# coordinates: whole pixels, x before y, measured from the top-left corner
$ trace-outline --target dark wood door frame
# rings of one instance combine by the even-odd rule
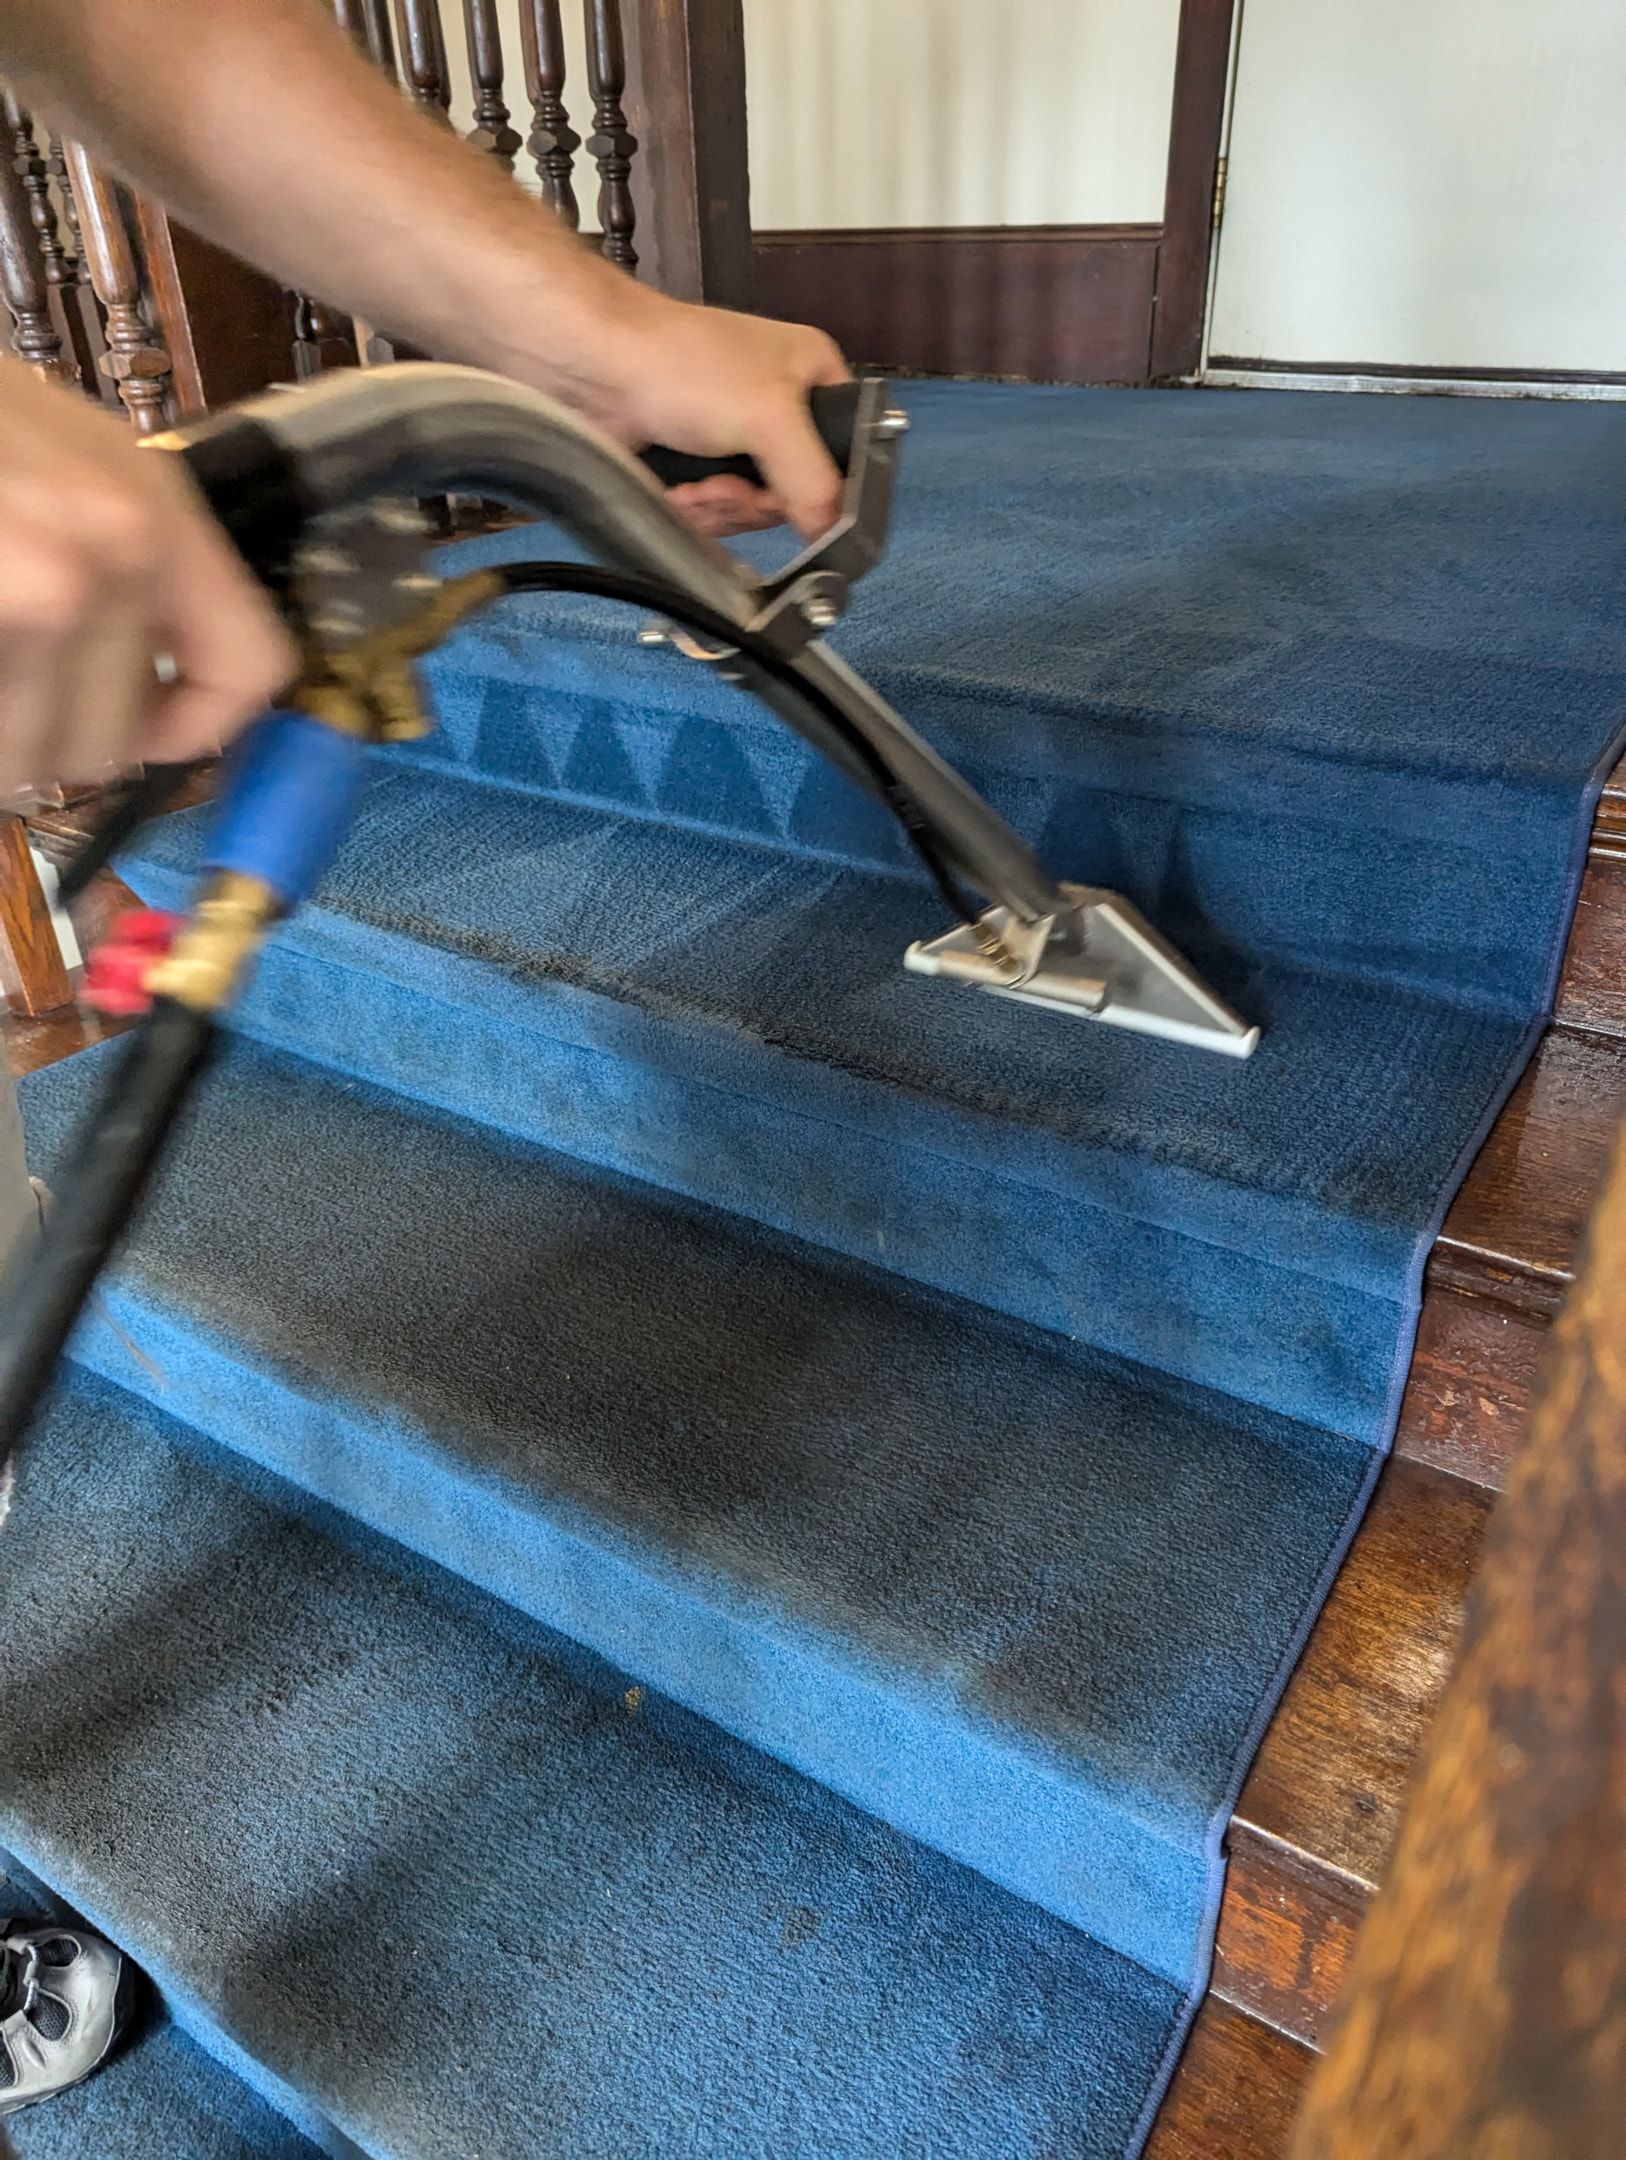
[[[837,337],[854,360],[910,372],[1086,382],[1165,382],[1195,373],[1201,350],[1217,170],[1223,131],[1236,0],[1181,0],[1164,213],[1162,224],[759,232],[752,243],[757,305],[768,314],[817,322]]]
[[[1162,239],[1159,251],[1157,294],[1150,341],[1149,374],[1152,380],[1174,380],[1194,374],[1200,362],[1220,156],[1223,144],[1230,59],[1237,0],[1181,0]]]

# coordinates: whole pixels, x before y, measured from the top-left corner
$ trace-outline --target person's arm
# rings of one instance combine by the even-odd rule
[[[835,344],[814,330],[676,304],[642,288],[594,254],[482,156],[412,110],[312,0],[4,0],[3,64],[31,102],[202,232],[273,274],[438,356],[488,366],[560,396],[634,446],[657,441],[704,455],[753,454],[788,518],[809,536],[830,523],[839,504],[839,480],[807,417],[806,391],[846,374]]]
[[[563,397],[633,446],[658,441],[703,455],[753,454],[771,481],[766,498],[731,479],[681,491],[688,514],[715,531],[774,521],[781,512],[811,535],[835,514],[840,482],[807,417],[806,391],[846,373],[836,348],[819,332],[676,304],[642,289],[600,260],[480,156],[414,113],[309,0],[0,0],[0,66],[32,106],[205,233],[274,274],[435,353],[500,370]],[[139,455],[127,427],[82,399],[0,358],[0,795],[29,782],[100,778],[108,766],[205,754],[243,726],[289,676],[293,652],[269,605],[204,511],[178,461]],[[151,664],[160,651],[174,659],[178,679],[160,691]]]

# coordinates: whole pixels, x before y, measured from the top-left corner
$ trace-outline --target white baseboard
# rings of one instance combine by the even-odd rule
[[[1385,374],[1339,373],[1210,367],[1198,378],[1205,387],[1377,394],[1397,394],[1613,402],[1626,402],[1626,382],[1599,381],[1455,378]]]

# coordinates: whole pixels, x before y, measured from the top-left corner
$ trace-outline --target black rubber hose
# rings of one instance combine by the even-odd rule
[[[899,782],[880,751],[826,692],[803,675],[792,658],[679,590],[589,565],[549,560],[527,560],[494,566],[507,592],[571,592],[610,599],[671,620],[693,634],[738,652],[757,670],[789,689],[868,774],[874,791],[899,824],[950,911],[964,923],[975,925],[981,912],[965,894],[944,859],[934,831],[910,792]],[[64,906],[77,897],[141,822],[161,811],[191,767],[157,767],[125,791],[61,873],[61,895]]]
[[[140,827],[163,813],[197,767],[195,762],[150,765],[120,785],[97,824],[61,872],[57,898],[63,909],[70,908]]]
[[[39,1245],[16,1253],[0,1298],[0,1463],[27,1429],[100,1272],[135,1212],[182,1106],[209,1063],[219,1032],[213,1017],[169,999],[160,999],[133,1036],[106,1093],[76,1145],[71,1171],[48,1216]]]
[[[950,911],[966,924],[976,926],[981,912],[965,894],[944,859],[935,832],[913,796],[897,779],[880,751],[828,693],[805,677],[792,658],[679,590],[589,565],[549,560],[524,560],[491,566],[509,592],[572,592],[619,601],[668,619],[717,646],[738,652],[756,669],[792,691],[868,773],[875,792],[896,819]]]

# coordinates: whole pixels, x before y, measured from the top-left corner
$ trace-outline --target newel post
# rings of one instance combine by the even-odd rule
[[[628,67],[628,121],[641,146],[633,176],[644,277],[675,297],[741,308],[751,307],[753,289],[747,136],[743,0],[625,0],[625,23]]]

